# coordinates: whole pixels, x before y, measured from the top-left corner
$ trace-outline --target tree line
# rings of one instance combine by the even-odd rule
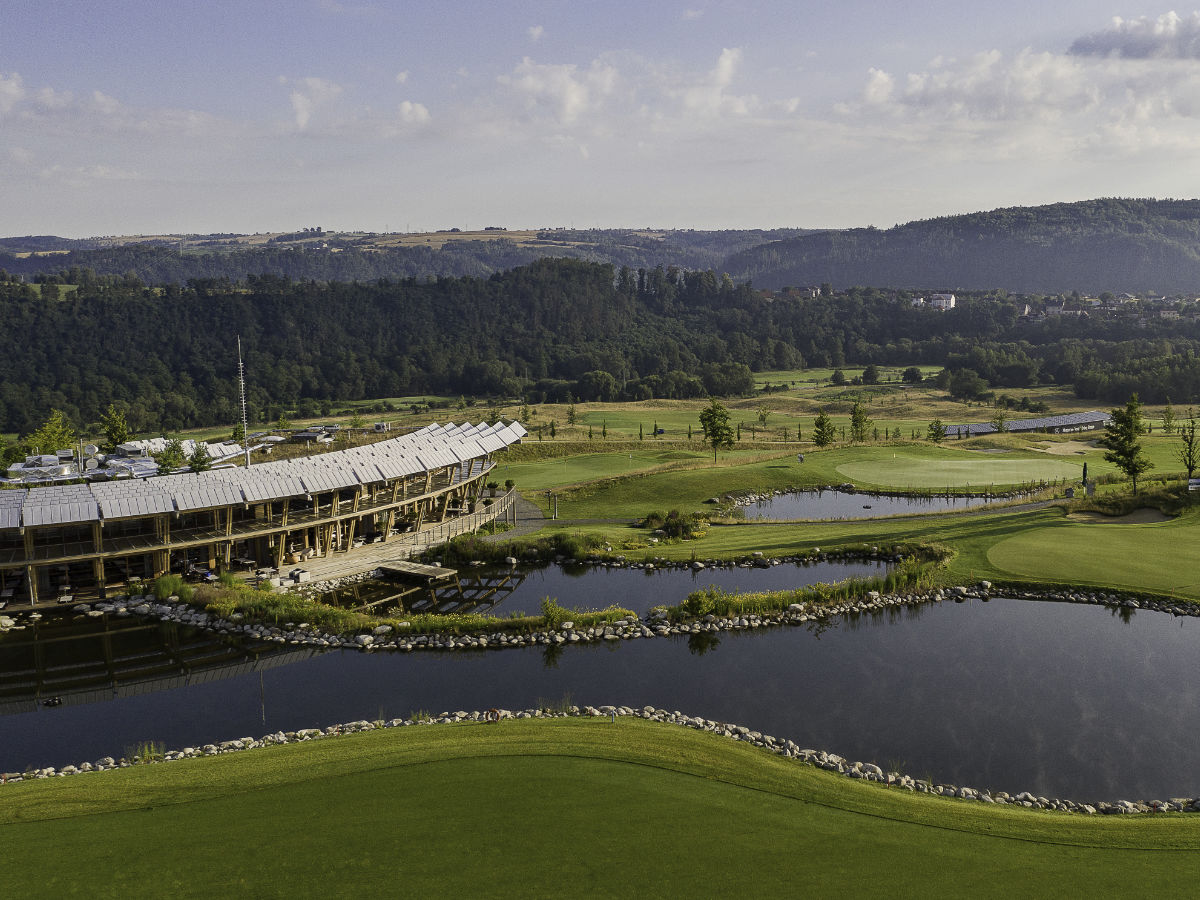
[[[57,408],[79,423],[93,423],[114,402],[136,433],[233,423],[238,416],[235,339],[242,336],[253,421],[273,422],[286,411],[307,417],[327,414],[332,402],[429,394],[519,398],[534,402],[605,401],[742,395],[753,391],[755,371],[821,366],[944,365],[948,389],[969,393],[1045,383],[1075,384],[1080,395],[1119,401],[1134,391],[1153,403],[1165,392],[1177,403],[1200,402],[1200,322],[1152,320],[1129,341],[1128,326],[1100,319],[1022,324],[1018,302],[998,292],[963,295],[956,309],[945,312],[913,307],[897,292],[857,288],[816,297],[770,296],[710,270],[623,267],[566,259],[545,259],[485,277],[323,282],[263,274],[236,281],[219,277],[146,287],[138,278],[67,269],[56,275],[55,292],[0,274],[0,430],[27,434]]]

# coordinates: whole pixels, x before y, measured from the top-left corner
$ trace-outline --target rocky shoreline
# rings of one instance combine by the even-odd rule
[[[779,612],[731,617],[708,615],[674,623],[664,610],[653,610],[644,617],[627,616],[608,624],[577,628],[571,620],[552,630],[510,633],[498,630],[480,634],[403,634],[384,624],[354,637],[325,634],[306,624],[279,627],[243,622],[238,614],[224,620],[170,598],[163,603],[148,595],[74,606],[73,611],[92,617],[106,616],[155,618],[228,635],[239,635],[258,641],[325,648],[354,649],[362,652],[478,650],[617,641],[773,627],[818,624],[837,616],[869,614],[893,608],[949,601],[986,600],[993,596],[1108,606],[1117,609],[1146,610],[1179,616],[1200,616],[1200,605],[1143,597],[1137,598],[1115,592],[1006,590],[996,593],[990,582],[885,596],[874,590],[861,598],[833,604],[794,603]],[[709,731],[851,777],[918,792],[988,803],[1091,814],[1173,812],[1200,812],[1200,798],[1083,803],[1067,800],[936,783],[881,769],[876,764],[850,761],[827,751],[802,749],[791,741],[762,734],[746,728],[652,708],[607,707],[571,707],[570,715],[632,715]],[[210,755],[375,728],[417,724],[411,720],[395,719],[381,723],[364,722],[240,739],[168,752],[165,760]],[[93,763],[1,775],[4,782],[67,775],[131,765],[108,757]],[[774,564],[844,558],[849,551],[826,554],[815,548],[811,555],[770,559],[760,554],[735,563],[711,562],[715,565],[769,566]],[[443,713],[432,722],[482,721],[483,712]],[[522,718],[552,715],[540,709],[501,713],[503,717]],[[0,630],[24,627],[12,619],[0,616]],[[705,567],[706,563],[663,562],[664,566]],[[867,558],[894,558],[872,547]],[[635,563],[632,567],[653,567],[655,563]],[[611,560],[605,565],[629,565]]]
[[[1099,802],[1093,804],[1036,796],[1028,792],[1013,794],[933,782],[892,771],[887,773],[875,764],[849,760],[827,751],[804,749],[791,740],[757,732],[745,726],[711,720],[648,706],[607,706],[574,706],[561,710],[534,709],[443,712],[424,719],[361,720],[320,729],[312,728],[286,732],[278,731],[258,738],[246,737],[164,752],[155,758],[138,761],[109,757],[60,768],[31,769],[21,773],[0,773],[0,784],[9,784],[212,756],[322,739],[386,728],[495,722],[508,719],[587,717],[635,717],[665,724],[691,728],[749,744],[779,756],[852,778],[899,790],[999,806],[1016,806],[1032,809],[1061,811],[1087,815],[1144,814],[1167,812],[1200,812],[1200,798],[1173,798],[1168,800]]]

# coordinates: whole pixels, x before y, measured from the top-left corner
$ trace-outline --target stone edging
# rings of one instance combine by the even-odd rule
[[[110,757],[57,769],[52,767],[0,774],[0,785],[187,759],[220,755],[392,727],[485,722],[509,719],[628,716],[700,730],[753,745],[769,752],[848,777],[902,790],[995,805],[1007,805],[1084,814],[1140,814],[1160,812],[1200,812],[1200,798],[1175,798],[1167,801],[1078,803],[1070,800],[1044,798],[1024,791],[1015,795],[917,779],[895,772],[885,772],[873,763],[851,762],[833,753],[801,748],[791,740],[778,738],[741,726],[649,707],[607,706],[575,706],[558,711],[540,709],[443,712],[425,719],[362,720],[333,726],[272,733],[259,738],[247,737],[169,751],[160,758],[139,763]]]

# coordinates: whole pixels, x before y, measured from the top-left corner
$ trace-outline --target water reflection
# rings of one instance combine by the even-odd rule
[[[25,629],[12,631],[0,638],[0,714],[19,714],[39,706],[50,708],[114,700],[154,691],[165,691],[217,679],[235,677],[306,659],[315,654],[313,649],[249,642],[170,622],[149,621],[136,617],[105,616],[96,618],[66,614],[31,620]]]
[[[981,506],[996,499],[980,496],[968,497],[946,496],[892,496],[850,492],[829,489],[792,492],[753,502],[743,507],[746,519],[788,520],[797,519],[823,520],[842,519],[862,519],[909,513],[925,514],[966,509]]]
[[[729,591],[791,590],[821,582],[828,583],[885,574],[889,565],[880,561],[813,561],[802,563],[783,563],[768,567],[655,568],[649,569],[548,564],[510,568],[475,567],[458,571],[457,580],[431,585],[387,579],[368,580],[320,595],[319,600],[350,608],[371,608],[378,613],[399,614],[406,612],[477,612],[503,616],[539,613],[542,597],[553,597],[562,605],[575,610],[594,610],[616,605],[644,614],[654,606],[679,604],[693,591],[714,585]]]
[[[149,738],[177,748],[241,736],[427,711],[527,707],[568,694],[579,704],[651,705],[730,722],[913,774],[969,786],[1086,800],[1200,795],[1200,681],[1200,621],[1063,603],[1000,600],[901,607],[797,627],[691,634],[664,638],[541,646],[499,651],[394,654],[333,651],[271,669],[271,660],[295,659],[287,649],[278,657],[256,657],[257,668],[210,681],[197,669],[174,690],[131,690],[114,697],[110,681],[104,683],[110,702],[46,708],[31,703],[5,719],[0,749],[0,771],[93,760]],[[0,671],[6,682],[29,666],[10,659]],[[236,651],[253,654],[257,648],[218,640]],[[633,574],[653,588],[672,582]]]

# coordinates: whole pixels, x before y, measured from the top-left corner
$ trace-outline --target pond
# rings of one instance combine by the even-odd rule
[[[1200,684],[1200,621],[1145,612],[1123,618],[1097,606],[998,599],[907,608],[842,618],[821,629],[794,627],[578,646],[460,653],[365,654],[335,651],[208,682],[203,679],[169,690],[114,697],[111,702],[34,708],[1,719],[0,770],[19,770],[30,764],[59,766],[124,752],[142,740],[155,740],[175,748],[243,736],[430,711],[528,707],[549,703],[652,705],[731,722],[920,777],[977,787],[1088,801],[1200,796]]]
[[[885,574],[888,566],[882,562],[815,561],[802,564],[780,563],[763,569],[751,566],[709,567],[700,570],[655,567],[651,569],[578,565],[505,568],[466,568],[459,571],[459,586],[439,587],[434,600],[425,588],[407,596],[399,603],[406,609],[446,612],[476,611],[503,616],[522,613],[539,614],[543,597],[551,597],[567,607],[583,610],[602,609],[615,604],[643,615],[656,605],[680,603],[690,592],[714,585],[729,591],[761,591],[794,589],[822,582],[830,583],[854,577],[867,577]],[[413,587],[412,582],[399,578],[368,580],[320,595],[323,602],[352,608],[385,600]]]
[[[967,509],[981,506],[996,499],[979,496],[964,497],[954,496],[881,495],[826,489],[791,492],[753,501],[742,507],[746,519],[777,520],[807,519],[812,520],[861,519],[909,513],[925,514]]]

